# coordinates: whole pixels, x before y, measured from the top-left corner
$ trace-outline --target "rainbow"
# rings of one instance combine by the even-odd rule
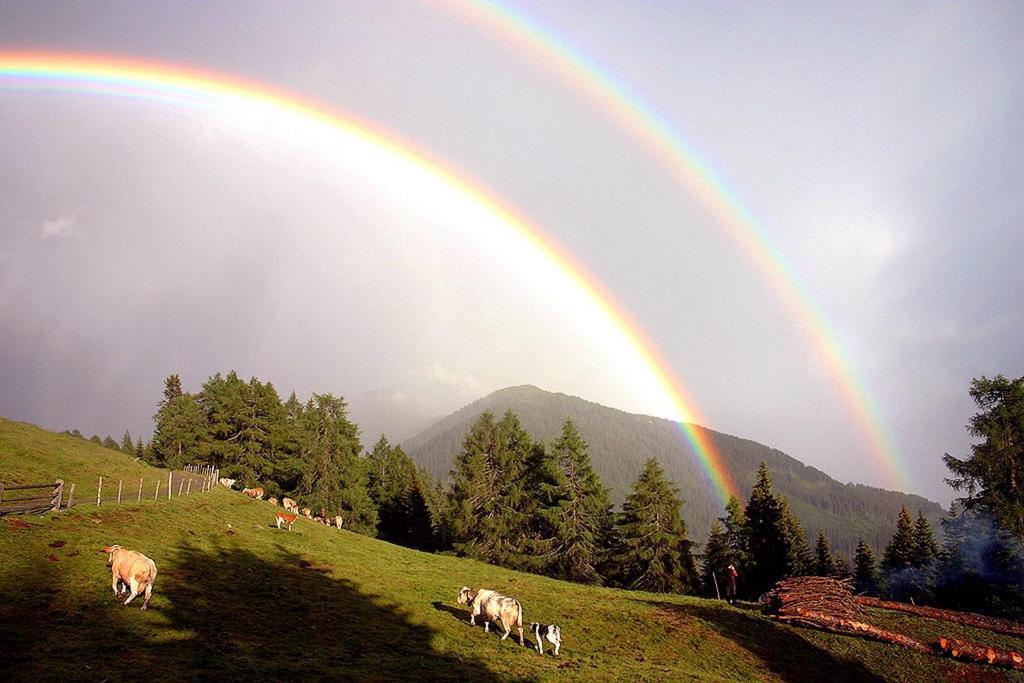
[[[810,345],[824,362],[890,486],[907,491],[909,479],[903,463],[863,382],[854,374],[852,364],[820,307],[781,252],[771,241],[768,233],[707,159],[623,84],[615,80],[595,63],[514,8],[486,0],[432,0],[437,4],[478,26],[590,100],[660,162],[685,189],[698,197],[774,290]]]
[[[654,345],[610,293],[550,234],[480,185],[469,180],[399,137],[337,108],[279,88],[226,75],[181,66],[105,56],[41,53],[0,53],[0,88],[11,90],[42,90],[130,97],[215,110],[284,117],[290,128],[302,128],[314,135],[336,135],[350,145],[356,145],[432,182],[435,186],[457,196],[491,219],[485,224],[504,231],[558,273],[577,295],[590,304],[650,378],[674,413],[682,432],[697,456],[717,497],[723,502],[739,493],[720,455],[715,450],[706,431],[693,423],[704,422],[682,383]]]

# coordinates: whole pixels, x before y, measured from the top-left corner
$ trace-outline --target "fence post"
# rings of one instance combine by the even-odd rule
[[[2,482],[0,482],[0,502],[2,502],[4,489],[4,486]]]
[[[192,480],[191,477],[188,481],[187,492],[186,490],[186,495],[190,495],[191,491],[192,484]]]
[[[97,496],[97,502],[96,504],[98,508],[101,504],[102,478],[103,477],[99,477],[98,483]]]
[[[172,496],[173,491],[172,490],[172,480],[173,470],[169,471],[168,478],[168,488],[167,499],[170,500]]]
[[[160,483],[161,483],[160,479],[158,479],[156,485],[156,491],[154,497],[154,501],[157,501],[159,498]]]
[[[118,496],[117,501],[119,504],[121,503],[122,491],[123,480],[119,480],[118,492]]]
[[[140,476],[140,482],[138,494],[138,502],[141,502],[142,493],[143,489],[143,480]]]
[[[185,481],[183,477],[182,479],[179,480],[179,490],[177,496],[181,497],[184,486]]]
[[[75,490],[76,484],[72,482],[70,489],[66,507],[65,509],[71,509],[73,506],[73,498]]]
[[[52,501],[52,508],[58,511],[61,509],[61,505],[63,494],[63,488],[64,484],[63,480],[59,479],[55,483],[55,489]]]

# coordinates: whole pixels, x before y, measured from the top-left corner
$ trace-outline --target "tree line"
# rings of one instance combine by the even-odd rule
[[[283,402],[272,385],[252,378],[246,383],[234,372],[210,377],[195,394],[184,391],[177,375],[168,376],[154,419],[155,429],[148,445],[125,434],[121,444],[95,436],[89,440],[133,454],[157,466],[179,468],[188,463],[211,464],[246,486],[262,485],[271,495],[292,497],[315,511],[343,515],[347,528],[414,548],[451,553],[566,580],[653,591],[714,594],[730,563],[740,572],[740,596],[755,598],[781,579],[806,574],[852,578],[858,592],[952,607],[1020,615],[1024,606],[1024,379],[974,379],[970,391],[980,410],[970,422],[971,435],[981,440],[966,459],[944,455],[953,490],[964,492],[943,521],[941,546],[921,510],[915,520],[904,506],[895,521],[895,532],[880,556],[861,538],[852,560],[833,551],[824,530],[819,530],[813,548],[785,498],[773,491],[771,473],[763,462],[746,503],[731,497],[700,550],[688,537],[679,491],[655,459],[648,459],[620,510],[613,510],[607,489],[591,465],[587,444],[571,420],[565,420],[560,437],[547,445],[532,438],[511,410],[498,419],[492,413],[481,413],[465,435],[447,484],[433,480],[383,436],[365,453],[343,398],[315,393],[303,403],[293,393]]]

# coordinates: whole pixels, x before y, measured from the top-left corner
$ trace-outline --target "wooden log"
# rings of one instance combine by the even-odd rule
[[[50,489],[54,486],[54,482],[49,482],[38,484],[16,485],[13,486],[9,485],[0,485],[0,487],[5,491],[7,491],[37,489]]]
[[[934,649],[928,644],[901,633],[878,628],[866,622],[838,617],[814,612],[809,610],[800,610],[800,614],[776,616],[778,620],[804,625],[823,630],[855,635],[874,640],[903,646],[927,654],[934,654]]]
[[[940,653],[958,660],[993,665],[1016,670],[1024,670],[1024,657],[1019,652],[1002,650],[997,648],[959,639],[943,637],[933,643],[933,647]]]
[[[973,613],[911,605],[906,603],[882,600],[867,596],[857,596],[856,601],[861,605],[883,609],[899,611],[933,619],[957,623],[1014,636],[1024,637],[1024,624],[1003,619]]]

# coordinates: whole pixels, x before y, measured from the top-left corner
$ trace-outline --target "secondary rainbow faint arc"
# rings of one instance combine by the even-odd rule
[[[428,0],[470,21],[501,40],[596,103],[598,107],[645,147],[691,192],[697,194],[734,241],[768,281],[807,340],[826,363],[843,398],[852,411],[890,485],[906,490],[909,480],[901,459],[863,382],[854,374],[851,363],[820,308],[779,249],[772,244],[764,227],[751,213],[708,161],[633,93],[571,47],[510,6],[484,0]]]
[[[721,503],[739,493],[728,470],[704,431],[693,423],[704,421],[678,377],[654,345],[604,286],[544,229],[482,187],[393,134],[337,108],[273,86],[223,74],[168,64],[105,56],[49,53],[0,53],[0,87],[76,91],[153,99],[202,106],[215,106],[222,101],[241,106],[260,106],[327,125],[411,166],[454,189],[516,233],[575,285],[611,322],[650,371],[679,417],[682,432],[694,449]]]

